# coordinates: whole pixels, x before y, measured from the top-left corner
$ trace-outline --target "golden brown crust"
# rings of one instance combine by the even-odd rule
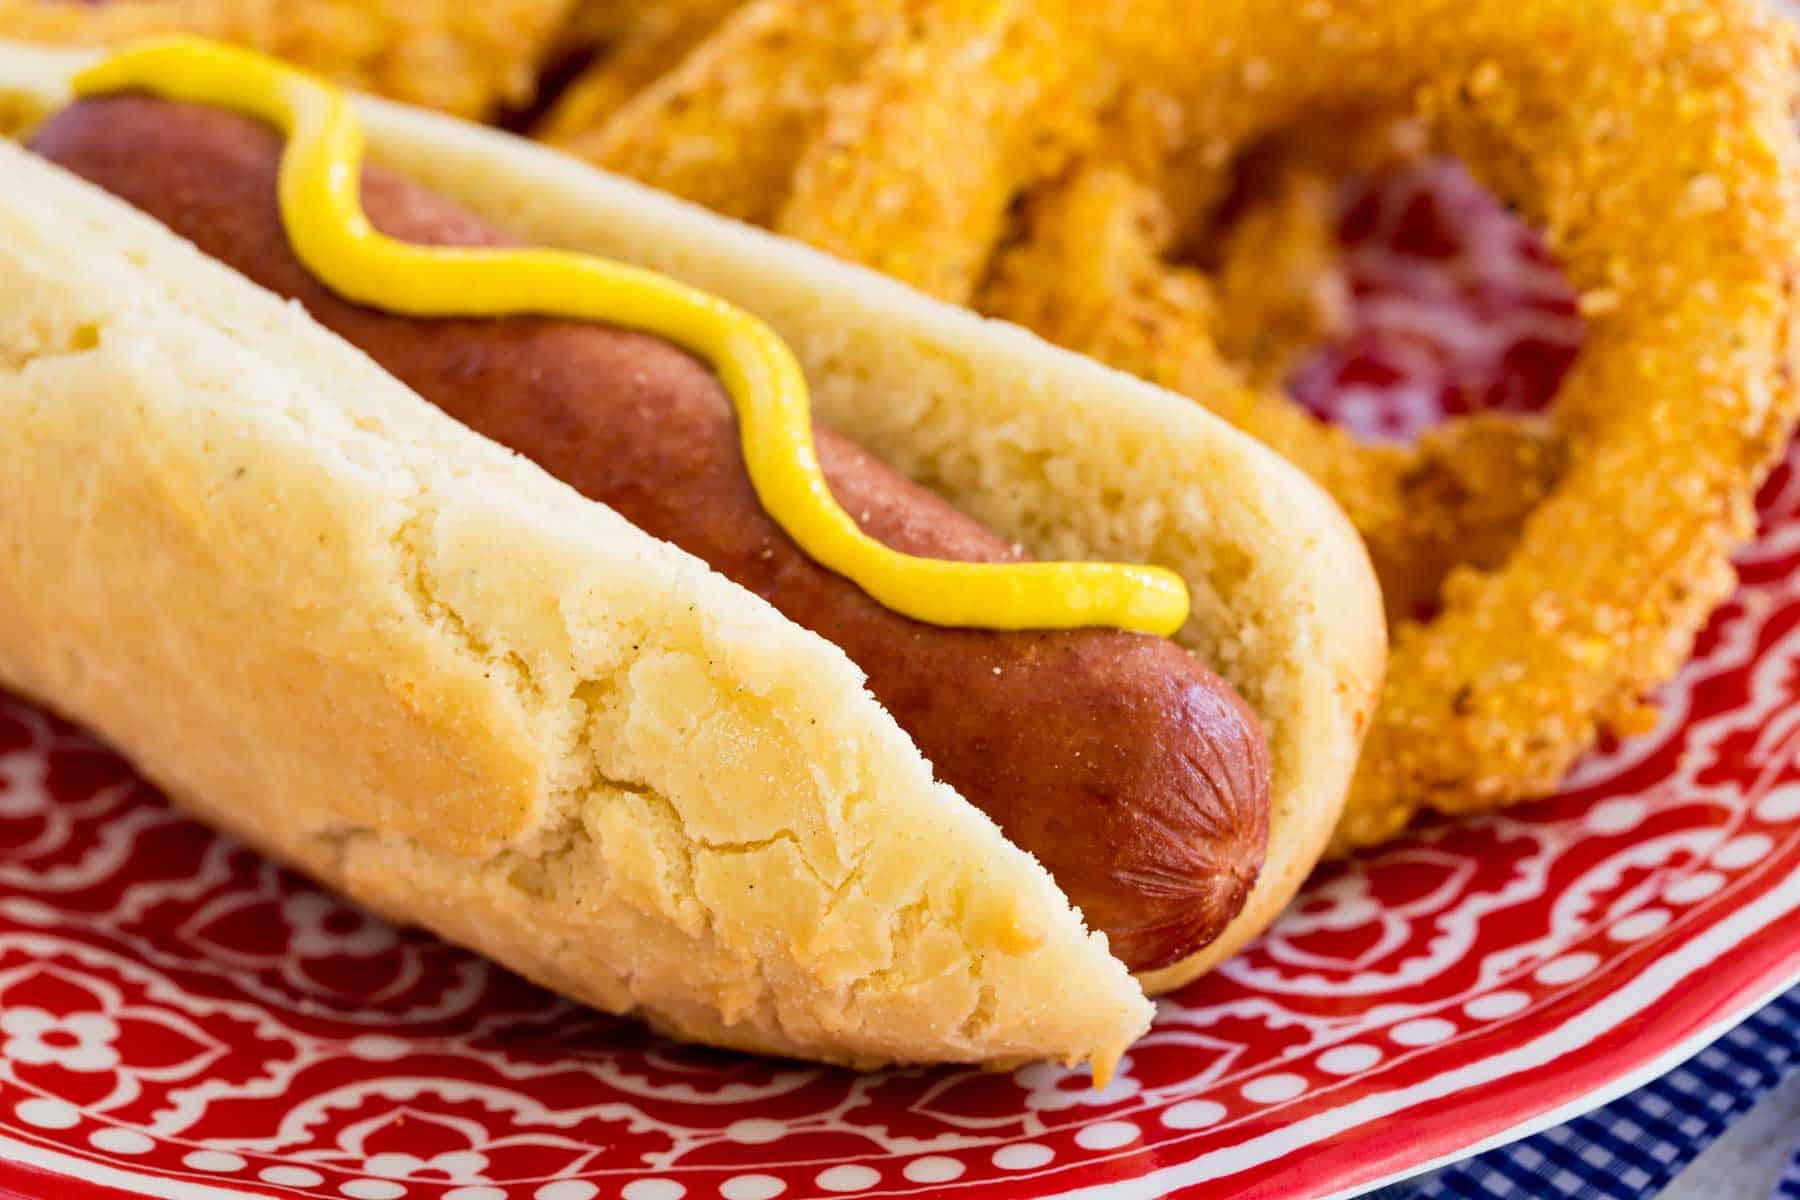
[[[1589,317],[1587,344],[1556,400],[1551,484],[1496,571],[1453,571],[1436,620],[1397,628],[1390,680],[1338,841],[1339,849],[1388,838],[1423,804],[1450,812],[1484,808],[1551,790],[1601,729],[1636,726],[1646,693],[1679,666],[1700,623],[1731,587],[1729,556],[1748,534],[1754,489],[1786,439],[1795,414],[1795,280],[1800,268],[1790,31],[1759,4],[1689,0],[1591,5],[1497,2],[1408,9],[1399,23],[1364,5],[1310,5],[1285,24],[1256,20],[1257,4],[1216,5],[1222,39],[1273,68],[1257,89],[1237,85],[1228,67],[1178,53],[1166,63],[1169,78],[1190,81],[1184,105],[1207,136],[1240,141],[1320,104],[1415,100],[1437,144],[1462,156],[1480,178],[1543,227]],[[1521,442],[1492,441],[1497,463],[1528,449]]]
[[[988,248],[1004,233],[1010,208],[1021,186],[1054,174],[1093,133],[1088,115],[1097,86],[1089,45],[1071,37],[1040,0],[936,0],[877,47],[853,81],[835,96],[814,140],[797,160],[790,193],[773,225],[777,231],[906,281],[934,297],[967,304],[988,267]],[[887,233],[904,230],[904,236],[868,236],[871,224]]]
[[[800,155],[819,129],[834,90],[849,80],[878,45],[895,35],[905,16],[906,0],[750,0],[725,14],[710,38],[625,103],[615,104],[611,68],[604,60],[587,79],[577,81],[564,108],[550,120],[558,144],[607,169],[619,171],[729,215],[767,225],[781,209]]]
[[[556,144],[601,127],[632,98],[674,68],[746,0],[590,0],[577,6],[562,32],[560,53],[584,58],[598,53],[600,60],[573,78],[531,131],[533,135]]]

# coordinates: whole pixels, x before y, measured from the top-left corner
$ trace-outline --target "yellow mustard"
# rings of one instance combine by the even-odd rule
[[[352,104],[339,89],[267,57],[201,39],[169,36],[134,44],[76,75],[72,88],[80,96],[132,90],[233,110],[274,125],[289,138],[280,165],[278,200],[296,257],[326,285],[350,300],[387,311],[420,317],[491,316],[526,313],[604,322],[645,331],[680,345],[709,363],[735,403],[748,473],[766,511],[812,559],[854,581],[881,604],[904,616],[936,625],[1013,630],[1103,626],[1167,636],[1184,624],[1190,600],[1181,577],[1162,568],[1089,562],[976,564],[922,558],[897,552],[863,533],[830,493],[814,451],[807,384],[791,351],[767,325],[734,305],[658,274],[600,257],[559,250],[422,247],[389,238],[374,229],[360,206],[363,130]]]

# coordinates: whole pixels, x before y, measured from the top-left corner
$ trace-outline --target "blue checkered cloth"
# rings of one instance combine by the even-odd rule
[[[1650,1200],[1718,1136],[1800,1065],[1800,991],[1799,987],[1769,1005],[1683,1065],[1650,1084],[1569,1123],[1439,1171],[1371,1194],[1366,1200]],[[1795,1159],[1775,1195],[1775,1200],[1800,1200],[1800,1160]]]
[[[1790,1162],[1777,1186],[1773,1200],[1800,1200],[1800,1150],[1797,1150],[1795,1156]]]

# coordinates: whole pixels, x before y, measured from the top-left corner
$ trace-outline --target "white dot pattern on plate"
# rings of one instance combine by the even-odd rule
[[[1647,812],[1647,806],[1642,800],[1634,798],[1612,798],[1596,804],[1586,814],[1586,824],[1592,830],[1601,834],[1617,834],[1631,830],[1642,822]]]
[[[1128,1121],[1105,1121],[1084,1126],[1076,1135],[1076,1143],[1087,1150],[1101,1151],[1117,1149],[1136,1141],[1140,1135],[1139,1127]]]
[[[771,1200],[785,1191],[787,1185],[778,1178],[764,1174],[744,1174],[727,1179],[720,1187],[720,1195],[726,1200]]]
[[[992,1154],[992,1165],[1004,1170],[1018,1171],[1035,1169],[1046,1165],[1054,1159],[1054,1153],[1049,1147],[1034,1143],[1021,1143],[1001,1147]]]
[[[1760,820],[1771,822],[1788,822],[1800,817],[1800,785],[1786,784],[1773,789],[1754,806],[1754,815]]]
[[[1476,1020],[1494,1020],[1513,1015],[1525,1009],[1530,1003],[1529,996],[1521,991],[1503,990],[1472,998],[1464,1006],[1463,1012]]]
[[[1191,1130],[1203,1128],[1216,1124],[1226,1116],[1226,1109],[1217,1102],[1209,1100],[1189,1100],[1174,1104],[1162,1113],[1161,1120],[1166,1127],[1178,1130]]]
[[[67,1102],[59,1099],[44,1097],[35,1097],[20,1101],[14,1108],[15,1115],[26,1124],[43,1129],[68,1129],[80,1122],[80,1111]]]
[[[953,1181],[965,1173],[965,1167],[958,1159],[942,1156],[926,1156],[910,1161],[901,1172],[907,1180],[917,1183],[941,1183]]]
[[[865,1165],[855,1164],[842,1164],[819,1172],[815,1179],[816,1184],[824,1190],[836,1193],[845,1193],[863,1191],[875,1186],[882,1180],[879,1171]]]
[[[1652,936],[1659,932],[1669,924],[1672,915],[1665,909],[1645,909],[1622,918],[1609,929],[1608,936],[1615,941],[1624,942],[1639,941]]]
[[[622,1200],[680,1200],[686,1193],[685,1186],[675,1181],[663,1179],[639,1179],[626,1184],[621,1193]],[[535,1200],[590,1200],[599,1190],[585,1181],[567,1180],[545,1185],[537,1191]],[[594,1189],[577,1193],[575,1187]],[[562,1192],[553,1192],[557,1188],[567,1188]]]
[[[7,899],[6,906],[12,916],[33,924],[53,924],[61,915],[57,909],[34,899],[14,896]]]
[[[1381,1061],[1383,1054],[1379,1048],[1365,1044],[1347,1044],[1330,1048],[1319,1055],[1316,1061],[1320,1070],[1336,1075],[1350,1075],[1369,1069]]]
[[[412,1044],[403,1039],[384,1034],[363,1034],[352,1039],[349,1044],[349,1051],[358,1057],[381,1062],[398,1060],[413,1049]]]
[[[259,1171],[258,1178],[265,1182],[282,1186],[295,1187],[314,1187],[323,1182],[323,1176],[318,1172],[309,1168],[289,1165],[272,1165]]]
[[[96,1149],[114,1154],[136,1155],[146,1153],[154,1148],[155,1143],[151,1138],[135,1130],[116,1127],[105,1127],[93,1131],[88,1138],[89,1145]]]
[[[726,1135],[733,1141],[745,1144],[766,1144],[780,1139],[785,1131],[785,1127],[781,1122],[764,1118],[747,1118],[730,1123],[726,1130]]]
[[[231,1152],[212,1150],[197,1150],[189,1153],[182,1159],[183,1164],[192,1170],[219,1173],[233,1173],[243,1170],[247,1164],[241,1156]]]
[[[406,1195],[407,1189],[403,1184],[390,1180],[365,1178],[347,1181],[339,1187],[341,1193],[352,1200],[397,1200]]]
[[[1741,869],[1759,861],[1767,855],[1773,846],[1772,839],[1763,834],[1756,833],[1738,837],[1719,847],[1711,857],[1714,864],[1727,869]]]
[[[443,1194],[443,1200],[507,1200],[506,1194],[501,1188],[485,1185],[469,1185],[455,1188]]]
[[[1389,1031],[1389,1037],[1398,1044],[1412,1047],[1430,1045],[1447,1040],[1456,1034],[1457,1028],[1452,1022],[1439,1018],[1422,1018],[1402,1023]]]
[[[1268,1104],[1286,1101],[1301,1095],[1307,1089],[1307,1081],[1301,1076],[1289,1073],[1278,1073],[1255,1078],[1245,1083],[1240,1089],[1240,1094],[1246,1099],[1256,1103]]]
[[[1538,968],[1534,976],[1541,983],[1553,985],[1568,983],[1588,975],[1599,963],[1599,957],[1592,952],[1582,951],[1551,960]]]
[[[1724,877],[1717,872],[1702,871],[1672,881],[1663,891],[1663,896],[1668,902],[1683,904],[1693,903],[1711,896],[1719,891],[1725,883]]]

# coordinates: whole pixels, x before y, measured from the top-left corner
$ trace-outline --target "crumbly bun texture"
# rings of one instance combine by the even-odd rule
[[[0,496],[0,680],[99,730],[185,808],[389,915],[425,925],[593,1005],[716,1044],[855,1062],[1112,1057],[1147,1024],[1148,1006],[1130,976],[1082,926],[1047,875],[984,816],[941,785],[839,651],[709,570],[438,413],[337,338],[125,207],[6,143],[0,237],[0,419],[10,435]]]

